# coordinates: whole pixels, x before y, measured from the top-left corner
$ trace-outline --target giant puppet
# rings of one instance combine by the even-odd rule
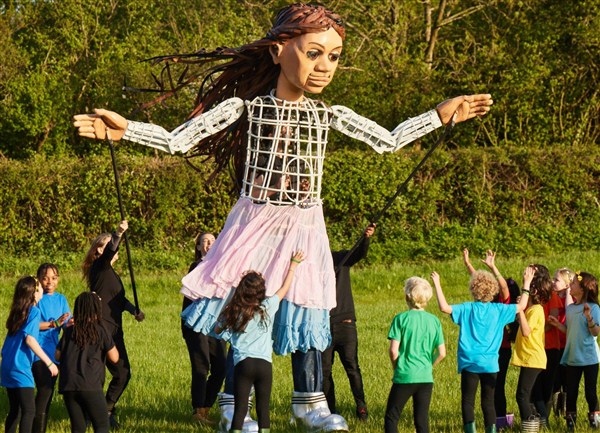
[[[330,343],[328,311],[335,306],[335,276],[323,215],[321,196],[323,162],[329,133],[332,129],[364,142],[379,153],[396,151],[416,139],[451,121],[459,122],[487,114],[493,102],[489,94],[461,96],[441,102],[437,108],[403,122],[391,132],[346,107],[307,98],[304,93],[318,94],[330,83],[338,65],[345,36],[344,24],[339,16],[323,7],[298,3],[282,9],[264,38],[234,49],[225,48],[186,56],[186,61],[194,56],[203,62],[222,61],[207,72],[212,80],[207,89],[203,89],[191,118],[171,132],[156,125],[127,120],[114,112],[98,109],[92,114],[76,115],[74,124],[83,137],[104,139],[108,133],[113,140],[125,139],[167,152],[210,156],[214,159],[217,172],[233,164],[240,194],[217,240],[201,264],[183,278],[181,294],[195,301],[182,315],[188,326],[201,333],[210,332],[233,287],[237,285],[244,271],[251,269],[262,272],[267,284],[267,296],[272,295],[280,286],[293,251],[306,251],[306,258],[276,316],[273,336],[275,352],[280,355],[291,353],[294,378],[292,409],[295,418],[314,430],[347,430],[347,424],[341,416],[330,413],[322,389],[320,354]],[[176,55],[166,60],[178,60]]]

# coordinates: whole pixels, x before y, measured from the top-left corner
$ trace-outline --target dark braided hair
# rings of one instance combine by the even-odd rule
[[[253,318],[255,313],[259,314],[261,318],[261,322],[268,318],[260,303],[266,298],[265,280],[260,273],[253,271],[248,271],[242,278],[230,301],[224,308],[219,317],[220,328],[225,329],[229,329],[234,332],[240,332],[244,330],[248,322]]]
[[[303,34],[322,32],[333,28],[345,40],[345,30],[343,21],[338,15],[322,6],[302,3],[296,3],[281,9],[276,16],[272,27],[263,38],[237,48],[220,47],[212,51],[201,50],[194,53],[155,57],[148,60],[155,64],[165,63],[159,81],[161,96],[141,107],[143,109],[163,101],[191,83],[202,79],[195,108],[188,118],[195,117],[224,101],[233,97],[249,100],[268,94],[275,86],[280,73],[280,66],[273,63],[270,50],[276,45]],[[213,158],[216,166],[208,181],[212,181],[223,169],[231,169],[238,191],[241,186],[246,150],[246,137],[248,129],[248,119],[244,116],[230,127],[200,141],[185,158],[202,156],[206,159]],[[190,74],[187,66],[179,79],[172,79],[170,65],[174,63],[189,64],[206,64],[226,59],[225,63],[210,67],[207,71]]]
[[[26,276],[21,278],[20,278],[16,284],[13,296],[13,299],[8,317],[6,322],[6,326],[9,335],[15,335],[22,325],[27,321],[31,307],[35,304],[35,294],[38,284],[39,284],[36,278],[32,276]]]
[[[96,344],[100,339],[97,327],[100,323],[101,313],[101,304],[99,296],[94,292],[83,292],[76,298],[73,312],[74,322],[72,338],[79,347],[83,348],[87,345]]]

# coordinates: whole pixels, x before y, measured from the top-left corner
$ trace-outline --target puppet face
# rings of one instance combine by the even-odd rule
[[[306,33],[286,41],[281,44],[274,46],[271,53],[275,64],[280,64],[281,70],[277,84],[276,94],[278,98],[290,101],[297,101],[303,98],[304,92],[318,94],[329,84],[338,65],[338,61],[342,51],[342,37],[332,28],[326,31],[317,33]]]

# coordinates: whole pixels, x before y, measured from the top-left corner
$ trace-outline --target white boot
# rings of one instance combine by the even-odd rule
[[[221,418],[218,429],[219,433],[228,433],[230,429],[233,418],[235,406],[233,394],[219,393],[218,395],[219,405],[221,413]],[[242,431],[245,433],[258,433],[258,423],[251,418],[249,414],[250,408],[252,404],[252,394],[250,397],[248,412],[245,418]]]
[[[292,409],[293,415],[291,421],[293,423],[299,422],[306,427],[308,432],[328,432],[341,431],[348,432],[348,424],[342,416],[335,414],[331,414],[325,396],[323,392],[298,392],[294,391],[292,398]]]

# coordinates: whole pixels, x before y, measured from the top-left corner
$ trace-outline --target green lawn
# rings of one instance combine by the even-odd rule
[[[135,270],[141,307],[146,315],[146,321],[139,324],[127,315],[124,323],[126,339],[133,368],[131,382],[120,402],[119,418],[124,432],[208,432],[212,429],[192,423],[189,393],[189,364],[179,325],[181,298],[178,292],[180,279],[188,264],[175,261],[170,269],[147,272],[142,268]],[[402,291],[404,279],[414,275],[426,277],[434,270],[440,273],[448,301],[454,303],[470,301],[467,291],[468,276],[458,252],[456,261],[386,265],[377,265],[353,270],[353,283],[358,319],[360,360],[370,414],[369,422],[359,423],[354,416],[354,407],[347,380],[339,361],[334,366],[339,411],[346,417],[352,432],[369,432],[382,431],[385,406],[391,382],[391,369],[387,353],[387,332],[392,316],[407,309]],[[442,318],[434,298],[427,309],[441,318],[449,356],[434,370],[435,384],[430,414],[432,432],[462,432],[460,408],[460,383],[456,368],[456,344],[458,327],[446,316]],[[567,252],[548,257],[536,257],[507,259],[499,256],[496,263],[505,276],[519,277],[527,264],[533,262],[545,264],[551,271],[563,266],[600,275],[600,252]],[[272,432],[304,431],[289,425],[292,384],[290,357],[274,357],[274,384],[271,403]],[[6,258],[0,268],[0,322],[5,322],[16,278],[21,275],[34,273],[39,262],[33,259]],[[71,306],[76,295],[85,289],[75,264],[61,265],[61,282],[58,289],[68,297]],[[51,411],[48,432],[69,432],[68,417],[60,396],[55,396]],[[510,368],[507,389],[510,411],[518,412],[514,396],[518,369]],[[409,403],[399,425],[402,432],[412,432],[412,407]],[[587,429],[585,421],[587,408],[580,392],[580,427]],[[6,394],[3,390],[0,394],[0,418],[4,420],[7,410]],[[563,421],[551,416],[552,431],[563,431]],[[478,252],[471,252],[471,260],[476,264]],[[478,409],[478,426],[482,426],[481,414]],[[211,414],[219,418],[216,406]]]

